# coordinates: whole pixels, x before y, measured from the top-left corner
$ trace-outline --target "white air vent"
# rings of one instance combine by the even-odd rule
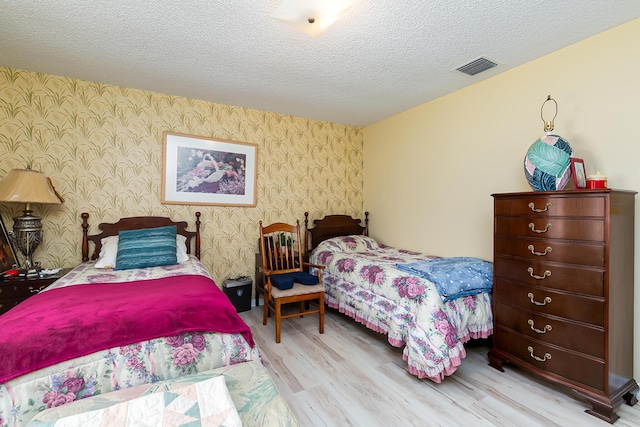
[[[494,62],[483,57],[481,57],[455,69],[461,72],[470,76],[474,76],[480,73],[495,67],[499,64]]]

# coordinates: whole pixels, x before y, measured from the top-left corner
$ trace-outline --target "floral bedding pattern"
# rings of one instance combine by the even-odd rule
[[[45,289],[42,292],[49,290],[78,284],[131,282],[183,275],[200,275],[211,278],[210,274],[201,262],[194,255],[189,255],[189,260],[178,264],[148,268],[121,270],[95,268],[96,261],[90,261],[79,265]]]
[[[159,338],[98,352],[54,365],[0,384],[0,427],[21,427],[42,410],[111,391],[183,376],[224,366],[260,359],[258,348],[250,346],[240,334],[224,334],[211,332],[191,333]],[[210,275],[196,258],[192,257],[190,261],[178,265],[132,270],[115,271],[95,269],[91,263],[82,264],[44,290],[81,283],[97,283],[110,281],[126,281],[135,276],[139,281],[141,277],[156,278],[185,273]]]
[[[373,330],[387,335],[389,343],[397,347],[403,347],[403,358],[407,361],[409,372],[420,378],[428,378],[438,383],[455,371],[466,354],[463,344],[472,338],[486,338],[493,333],[493,325],[490,293],[484,293],[455,299],[444,303],[434,284],[423,278],[401,271],[395,264],[410,263],[437,257],[385,246],[366,236],[342,236],[322,241],[311,254],[310,263],[324,265],[323,276],[326,303]]]

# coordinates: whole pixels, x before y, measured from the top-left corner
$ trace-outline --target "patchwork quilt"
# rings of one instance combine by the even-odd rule
[[[222,426],[235,427],[243,425],[230,397],[223,375],[170,390],[145,395],[108,406],[104,408],[84,412],[64,417],[52,423],[45,423],[39,424],[54,427],[91,427],[112,426],[127,427],[152,426],[185,426],[198,424],[204,426]]]
[[[48,409],[36,415],[27,426],[34,427],[106,426],[111,427],[164,426],[214,426],[297,427],[298,423],[288,406],[279,394],[266,368],[259,362],[247,362],[241,364],[223,367],[172,380],[138,386],[98,395],[61,406]]]

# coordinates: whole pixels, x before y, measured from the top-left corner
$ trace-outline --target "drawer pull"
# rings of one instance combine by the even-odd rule
[[[544,252],[536,252],[535,249],[534,245],[529,245],[528,248],[531,252],[533,254],[539,256],[544,256],[551,252],[552,250],[552,248],[550,247],[546,247]]]
[[[552,326],[548,324],[546,325],[545,326],[543,330],[538,329],[534,327],[534,322],[531,318],[530,320],[529,318],[528,323],[530,326],[531,330],[532,330],[540,334],[543,334],[552,330]]]
[[[537,209],[535,208],[535,204],[532,202],[528,204],[528,207],[534,212],[539,212],[537,213],[546,212],[551,206],[552,208],[552,203],[546,203],[545,207],[542,209]]]
[[[30,285],[29,289],[31,293],[38,293],[43,290],[43,289],[47,287],[47,285],[43,285],[38,288],[35,288],[31,286]]]
[[[544,230],[539,230],[535,228],[535,224],[533,223],[529,223],[528,226],[533,232],[538,233],[545,233],[553,226],[550,223],[545,226]]]
[[[531,357],[537,361],[542,362],[546,362],[546,361],[551,359],[552,358],[551,354],[547,353],[545,353],[543,358],[536,356],[533,353],[534,350],[533,347],[529,346],[528,349],[529,352]]]
[[[542,302],[535,301],[533,293],[528,293],[528,297],[532,303],[539,306],[543,306],[551,303],[552,302],[552,298],[548,296],[544,298],[544,301]]]
[[[543,280],[550,276],[551,276],[552,273],[548,270],[545,270],[542,276],[540,276],[533,274],[534,270],[531,266],[527,270],[532,278],[539,280]]]

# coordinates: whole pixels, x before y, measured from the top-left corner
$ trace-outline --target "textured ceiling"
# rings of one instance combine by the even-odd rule
[[[544,55],[640,16],[640,0],[358,0],[347,14],[318,38],[313,38],[269,17],[281,0],[144,0],[0,0],[0,65],[264,110],[358,126],[365,126]],[[482,56],[498,63],[498,67],[472,77],[451,70]]]

